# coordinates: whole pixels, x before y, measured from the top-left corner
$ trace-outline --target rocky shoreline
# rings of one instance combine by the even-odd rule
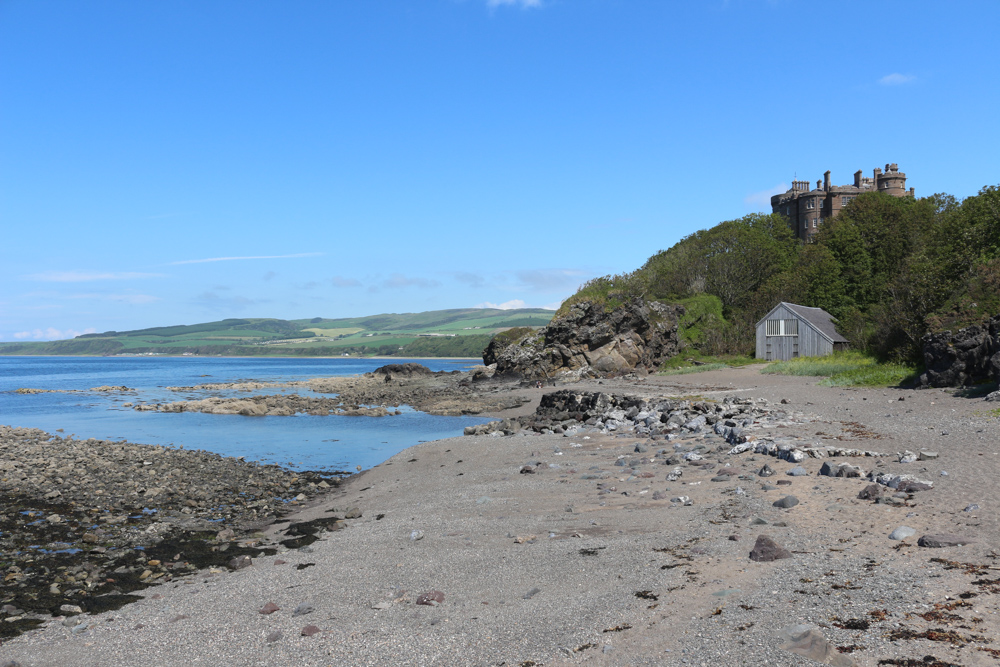
[[[0,426],[0,550],[4,554],[0,563],[0,637],[8,637],[35,626],[51,616],[103,611],[139,598],[131,593],[202,568],[226,564],[235,556],[260,553],[262,529],[287,512],[339,485],[344,473],[293,472],[274,465],[263,465],[207,452],[103,440],[63,438],[35,429]]]
[[[387,416],[399,414],[398,408],[404,404],[431,415],[448,416],[491,414],[523,406],[528,399],[511,391],[520,385],[512,381],[473,381],[475,374],[461,371],[433,372],[420,364],[407,363],[387,365],[359,376],[317,378],[302,382],[268,383],[249,380],[230,383],[209,383],[186,387],[167,387],[174,392],[234,391],[247,392],[268,388],[300,389],[319,394],[336,395],[330,398],[294,394],[236,397],[211,397],[204,399],[156,403],[138,402],[125,405],[139,411],[178,412],[191,411],[219,414],[238,414],[248,416],[290,416],[302,413],[314,415]],[[492,374],[479,370],[477,376],[487,380]]]
[[[939,390],[817,388],[813,379],[760,375],[751,367],[678,377],[614,378],[551,389],[490,382],[470,382],[487,397],[522,396],[531,399],[462,437],[421,444],[311,497],[307,481],[280,494],[292,516],[243,518],[243,535],[188,531],[216,561],[198,568],[193,547],[179,548],[167,537],[147,549],[117,549],[140,555],[107,563],[93,581],[120,580],[103,595],[133,595],[129,581],[167,583],[112,613],[84,605],[90,594],[51,599],[37,629],[4,643],[0,656],[30,667],[59,664],[169,665],[208,661],[237,665],[271,663],[322,664],[694,665],[705,664],[965,666],[995,664],[1000,648],[1000,586],[997,582],[1000,498],[997,420],[977,401]],[[81,553],[36,575],[40,596],[55,582],[62,594],[91,584]],[[163,505],[161,521],[215,518],[213,500],[200,509]],[[126,521],[152,521],[135,495]],[[80,537],[102,522],[80,519],[72,532]],[[78,445],[45,479],[81,458]],[[361,391],[398,381],[366,378]],[[54,532],[47,545],[71,544]],[[19,469],[26,485],[35,467]],[[93,496],[71,497],[84,506]]]

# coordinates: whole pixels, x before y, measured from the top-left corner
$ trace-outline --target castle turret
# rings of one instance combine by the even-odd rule
[[[898,170],[898,165],[894,163],[885,165],[885,174],[879,173],[881,170],[876,169],[876,187],[877,191],[894,196],[901,197],[907,195],[906,186],[906,175]]]

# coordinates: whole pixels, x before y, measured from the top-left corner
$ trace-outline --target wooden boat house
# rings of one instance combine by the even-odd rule
[[[836,331],[834,318],[822,309],[781,302],[756,324],[756,357],[760,359],[773,360],[787,360],[799,357],[825,356],[835,351],[848,349],[848,341]]]

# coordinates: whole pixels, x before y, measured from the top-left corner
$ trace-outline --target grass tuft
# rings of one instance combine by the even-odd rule
[[[663,376],[674,375],[679,375],[718,370],[729,367],[727,363],[718,362],[714,363],[707,363],[700,365],[669,368],[662,371],[658,374]]]
[[[887,386],[909,384],[915,381],[919,371],[918,367],[897,363],[880,363],[875,359],[855,351],[848,351],[822,357],[806,357],[774,363],[760,371],[767,374],[826,377],[819,384],[826,386]]]

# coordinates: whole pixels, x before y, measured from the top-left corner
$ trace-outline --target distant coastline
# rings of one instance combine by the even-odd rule
[[[398,314],[384,314],[357,318],[284,320],[269,318],[228,319],[214,322],[87,334],[68,340],[23,342],[19,341],[0,342],[0,356],[78,356],[111,357],[170,356],[279,358],[478,358],[495,334],[516,327],[540,328],[548,324],[555,312],[542,309],[483,309],[473,308]]]

